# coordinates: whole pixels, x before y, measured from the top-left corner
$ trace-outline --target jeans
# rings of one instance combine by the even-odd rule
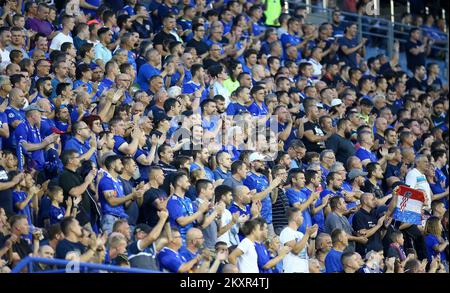
[[[106,214],[107,215],[103,215],[103,217],[101,221],[101,226],[103,231],[108,233],[108,235],[112,233],[114,223],[121,218],[112,215]]]

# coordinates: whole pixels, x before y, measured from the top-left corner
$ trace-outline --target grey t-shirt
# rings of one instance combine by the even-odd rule
[[[207,249],[214,250],[218,235],[218,227],[216,221],[214,221],[216,220],[212,221],[210,225],[203,229],[201,229],[205,240],[204,245]],[[197,198],[196,202],[195,200],[195,205],[198,207],[201,203],[202,202],[200,198]],[[209,210],[206,214],[206,216],[209,216],[212,212],[212,210]],[[202,227],[197,227],[200,228]]]
[[[241,181],[236,180],[233,176],[231,176],[224,180],[223,185],[226,185],[230,187],[234,190],[239,186],[243,185],[243,182]]]
[[[339,229],[343,230],[349,235],[353,235],[354,230],[348,220],[345,216],[340,216],[333,212],[330,212],[326,218],[325,223],[324,229],[325,233],[331,235],[332,231],[335,229]],[[355,248],[355,244],[354,241],[349,241],[349,244],[345,252],[354,252]]]

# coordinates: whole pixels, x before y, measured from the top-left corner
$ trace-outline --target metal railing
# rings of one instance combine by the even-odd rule
[[[85,273],[106,272],[129,273],[162,273],[159,271],[150,270],[135,268],[127,268],[119,266],[90,263],[80,262],[75,262],[66,260],[58,259],[53,259],[34,257],[27,257],[22,260],[13,268],[12,273],[20,273],[23,269],[28,268],[28,273]],[[53,266],[58,268],[51,269],[45,270],[35,270],[35,264],[40,264],[38,263]],[[60,267],[74,267],[77,269],[63,269]]]
[[[404,46],[409,39],[409,31],[413,26],[397,22],[393,22],[382,17],[376,17],[346,12],[341,10],[340,13],[344,23],[351,22],[357,23],[358,27],[358,38],[360,39],[364,37],[368,38],[368,43],[366,43],[366,47],[374,48],[380,51],[384,51],[387,56],[392,57],[394,42],[397,40],[400,44],[400,50],[404,53]],[[307,22],[319,24],[325,22],[332,22],[332,17],[333,9],[321,6],[311,5],[311,1],[288,0],[289,4],[289,12],[293,15],[295,9],[299,4],[304,5],[307,9],[308,13]],[[449,78],[449,70],[448,66],[449,58],[449,54],[448,33],[441,33],[442,41],[435,42],[431,47],[431,53],[429,57],[430,61],[436,61],[445,62],[445,73],[443,74],[446,80]]]

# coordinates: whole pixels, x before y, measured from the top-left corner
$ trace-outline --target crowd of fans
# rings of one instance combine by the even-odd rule
[[[104,264],[166,272],[317,273],[389,273],[448,272],[448,126],[448,88],[437,64],[431,61],[430,29],[412,25],[404,47],[396,42],[392,53],[366,56],[367,38],[357,39],[359,27],[336,8],[329,23],[309,24],[307,10],[300,6],[293,14],[281,13],[273,25],[268,25],[272,12],[283,8],[281,1],[192,0],[116,1],[84,0],[55,1],[55,7],[39,1],[5,0],[0,9],[0,272],[9,272],[27,256]],[[393,219],[398,202],[398,187],[404,184],[425,193],[421,226]],[[49,271],[59,268],[48,263],[35,263],[32,271]],[[399,66],[400,50],[406,53],[407,69]],[[427,17],[426,25],[436,30],[433,18]]]

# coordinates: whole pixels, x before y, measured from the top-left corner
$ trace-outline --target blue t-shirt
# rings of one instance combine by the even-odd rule
[[[349,50],[358,46],[358,41],[356,37],[352,39],[349,39],[345,37],[343,37],[338,39],[339,49],[338,53],[340,60],[345,62],[346,64],[352,68],[356,68],[358,67],[357,60],[357,53],[356,51],[348,55],[344,54],[344,53],[341,48],[341,47],[345,45]]]
[[[16,207],[17,203],[22,203],[27,197],[28,196],[26,192],[22,191],[13,191],[13,199],[14,209],[15,213],[19,215],[23,215],[27,216],[27,218],[29,225],[32,225],[32,219],[30,203],[33,201],[31,199],[26,206],[22,209],[21,210]]]
[[[126,155],[119,150],[120,146],[124,143],[126,143],[125,139],[121,136],[117,135],[114,135],[114,145],[113,150],[117,155],[121,156]]]
[[[206,175],[207,179],[213,182],[215,179],[214,180],[214,175],[212,171],[212,170],[205,166],[206,167],[202,167],[197,164],[195,162],[190,165],[190,172],[194,171],[195,170],[200,169],[204,170]]]
[[[255,242],[255,247],[257,254],[257,259],[259,271],[261,273],[274,273],[273,269],[271,268],[268,269],[264,269],[264,265],[268,263],[271,259],[271,258],[270,254],[265,245],[261,243]]]
[[[182,237],[184,244],[186,240],[186,234],[188,230],[194,226],[195,221],[186,225],[187,226],[181,226],[177,221],[177,219],[183,217],[190,216],[197,212],[197,211],[191,200],[186,196],[182,198],[174,194],[169,199],[167,205],[167,209],[169,213],[169,221],[171,226],[178,229]]]
[[[319,228],[319,233],[324,232],[325,218],[324,214],[323,209],[321,210],[312,216],[312,220],[313,224],[317,224]],[[308,198],[311,196],[312,192],[312,191],[305,187],[301,190],[307,197]],[[321,205],[322,203],[322,196],[320,196],[317,200],[315,204],[315,207],[317,207]]]
[[[26,121],[19,124],[14,132],[15,137],[17,146],[21,142],[27,142],[33,144],[38,144],[42,142],[41,134],[39,129],[35,126],[32,126]],[[28,156],[33,160],[35,164],[34,168],[38,170],[42,170],[45,164],[44,149],[37,150],[29,152],[26,151],[25,148],[22,148],[24,153]]]
[[[177,273],[182,264],[186,262],[186,261],[183,256],[179,253],[167,247],[164,247],[159,253],[157,257],[159,262],[161,271],[163,271],[173,273]]]
[[[429,234],[425,236],[425,240],[427,255],[428,261],[430,264],[432,260],[432,256],[436,257],[439,253],[440,255],[441,261],[445,261],[446,259],[446,257],[445,250],[441,252],[434,250],[434,247],[439,245],[439,241],[437,237],[435,235]]]
[[[200,84],[196,84],[194,81],[190,80],[184,83],[183,84],[182,89],[182,93],[185,94],[192,94],[199,90],[201,87],[201,85]],[[202,93],[200,101],[202,101],[208,98],[208,92],[205,88]]]
[[[230,177],[231,176],[231,172],[229,171],[226,173],[221,169],[218,167],[213,171],[214,177],[215,180],[226,179]]]
[[[261,107],[255,102],[254,102],[249,106],[248,105],[247,109],[252,115],[257,117],[260,116],[266,116],[268,113],[268,109],[265,103],[263,102]]]
[[[1,129],[3,124],[8,124],[7,116],[6,113],[2,112],[0,112],[0,127]],[[0,149],[4,149],[3,148],[4,143],[3,145],[4,140],[6,143],[6,138],[4,138],[0,136]]]
[[[233,214],[237,212],[239,212],[239,215],[242,216],[248,215],[250,219],[251,218],[252,218],[251,210],[251,206],[252,205],[248,204],[245,206],[245,210],[241,209],[234,201],[229,208],[230,213]],[[241,232],[240,230],[238,233],[239,242],[240,241],[242,241],[245,237]]]
[[[114,195],[112,196],[119,198],[125,196],[122,183],[119,179],[116,180],[107,173],[105,172],[98,185],[99,195],[101,206],[102,211],[103,215],[109,214],[120,218],[126,219],[129,217],[125,212],[124,205],[111,206],[107,201],[105,197],[105,192],[112,191]]]
[[[370,162],[377,162],[378,160],[375,154],[361,147],[356,151],[355,155],[362,161],[363,161],[369,158]]]
[[[73,89],[77,89],[79,87],[83,85],[85,85],[87,89],[87,93],[92,94],[93,90],[92,85],[90,82],[84,82],[81,80],[76,80],[73,85]]]
[[[326,273],[331,273],[342,272],[343,270],[341,259],[343,252],[336,251],[335,249],[331,249],[327,255],[326,254],[325,261]]]
[[[52,130],[51,129],[56,127],[54,120],[43,116],[41,117],[40,132],[44,138],[52,134]]]
[[[149,87],[149,80],[152,76],[161,74],[161,71],[148,63],[146,63],[140,67],[137,77],[137,82],[140,87],[141,90],[147,91]]]
[[[148,156],[149,152],[147,149],[138,148],[134,156],[134,159],[139,169],[140,176],[140,180],[146,182],[148,182],[149,178],[148,179],[148,174],[150,166],[148,165],[143,165],[139,163],[137,159],[141,156],[143,155],[146,157]]]
[[[193,253],[186,248],[186,246],[184,246],[180,248],[179,253],[185,260],[185,262],[188,262],[193,259],[199,255],[199,253]]]
[[[251,171],[245,179],[244,178],[243,184],[251,190],[255,189],[257,193],[261,192],[268,188],[269,185],[268,178],[264,175],[259,176]],[[269,193],[265,198],[261,200],[262,207],[261,212],[261,216],[265,219],[268,224],[272,224],[272,203],[271,198]]]
[[[230,116],[233,116],[238,114],[242,112],[246,112],[247,110],[247,108],[245,106],[238,103],[230,103],[227,108],[226,110],[226,114]]]
[[[25,112],[22,110],[18,110],[9,106],[5,109],[5,113],[7,117],[8,124],[10,132],[10,135],[7,141],[10,146],[14,148],[17,146],[15,137],[14,133],[16,129],[12,127],[13,122],[18,120],[22,122],[25,122]]]
[[[210,120],[205,119],[205,117],[202,118],[202,128],[204,129],[212,132],[216,130],[218,126],[219,122],[219,116],[215,115],[210,117]]]
[[[69,150],[71,149],[77,151],[78,155],[83,155],[89,151],[90,149],[89,140],[87,140],[83,143],[73,136],[72,138],[68,140],[65,144],[64,149],[64,151]],[[96,150],[90,158],[90,160],[96,164],[97,164],[96,154]]]
[[[283,53],[284,58],[286,58],[286,48],[289,46],[295,46],[299,45],[302,41],[302,39],[298,36],[293,35],[286,33],[281,36],[281,40],[280,38],[284,51],[284,55]],[[301,51],[302,50],[298,49],[298,55],[300,59],[301,57]]]
[[[64,218],[66,210],[65,211],[64,207],[56,207],[52,205],[50,207],[50,224],[56,224],[58,223]]]
[[[94,96],[92,101],[95,102],[101,95],[104,91],[108,91],[113,85],[114,83],[115,82],[107,78],[104,78],[100,83],[97,90],[96,95]]]
[[[296,203],[304,203],[308,198],[308,196],[300,190],[298,191],[292,188],[290,188],[286,190],[286,195],[288,199],[290,205],[292,206]],[[308,227],[312,226],[312,218],[311,216],[309,207],[302,212],[302,214],[304,219],[302,224],[299,228],[298,231],[305,233],[306,231],[306,227]]]

